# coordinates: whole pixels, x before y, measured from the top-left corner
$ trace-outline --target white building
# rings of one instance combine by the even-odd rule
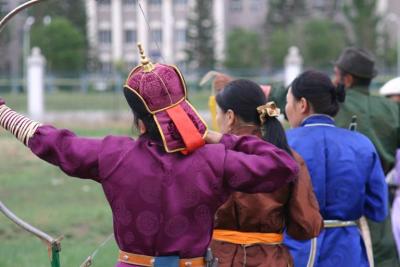
[[[179,64],[185,60],[185,56],[187,17],[193,0],[86,0],[87,4],[88,24],[88,37],[92,52],[100,62],[104,71],[110,71],[113,65],[123,63],[129,66],[135,65],[138,61],[138,55],[136,47],[137,42],[143,43],[147,52],[153,60],[160,60],[169,63]],[[240,27],[255,30],[263,28],[267,10],[267,3],[263,0],[213,0],[213,17],[215,25],[215,44],[216,58],[221,61],[224,59],[225,44],[226,36],[230,29]]]

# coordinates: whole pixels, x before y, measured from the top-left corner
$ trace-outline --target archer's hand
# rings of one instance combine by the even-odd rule
[[[215,144],[220,143],[220,141],[223,135],[220,133],[212,131],[208,131],[206,136],[205,139],[204,139],[207,144]]]
[[[4,104],[5,104],[5,100],[0,97],[0,106]]]

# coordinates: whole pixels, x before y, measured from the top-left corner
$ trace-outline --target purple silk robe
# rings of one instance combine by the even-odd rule
[[[271,192],[296,178],[298,170],[297,164],[287,153],[256,137],[238,137],[224,134],[220,144],[206,145],[187,156],[177,153],[166,153],[161,145],[142,135],[137,140],[127,137],[108,136],[103,139],[80,138],[68,130],[60,130],[50,126],[41,126],[29,142],[29,148],[40,158],[59,167],[68,175],[86,179],[93,179],[101,184],[112,210],[115,239],[120,249],[127,252],[153,256],[177,255],[181,258],[203,257],[212,237],[214,215],[218,207],[224,203],[232,191],[240,191],[248,193]],[[132,267],[132,265],[117,262],[117,267]]]

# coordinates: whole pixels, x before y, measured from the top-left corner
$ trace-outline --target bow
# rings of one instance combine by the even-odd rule
[[[13,222],[26,231],[34,235],[44,242],[48,247],[48,251],[51,262],[51,267],[60,267],[59,253],[61,250],[61,241],[62,237],[58,238],[54,238],[42,231],[34,227],[21,219],[16,215],[9,209],[0,201],[0,211],[8,218]],[[29,7],[44,1],[45,0],[32,0],[24,3],[20,5],[6,15],[0,22],[0,32],[4,29],[6,25],[15,15]]]

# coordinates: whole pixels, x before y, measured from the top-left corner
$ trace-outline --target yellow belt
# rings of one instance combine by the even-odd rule
[[[125,252],[120,250],[118,260],[121,262],[130,264],[135,265],[151,267],[153,266],[155,259],[155,257],[144,255],[136,254]],[[199,258],[184,259],[180,259],[179,262],[179,267],[188,267],[186,266],[195,267],[205,267],[205,261],[203,257],[197,257]]]
[[[246,232],[241,232],[237,231],[225,230],[216,229],[213,233],[213,239],[218,241],[222,241],[242,245],[251,245],[259,243],[274,245],[281,244],[283,241],[283,234],[277,233],[268,233]]]

